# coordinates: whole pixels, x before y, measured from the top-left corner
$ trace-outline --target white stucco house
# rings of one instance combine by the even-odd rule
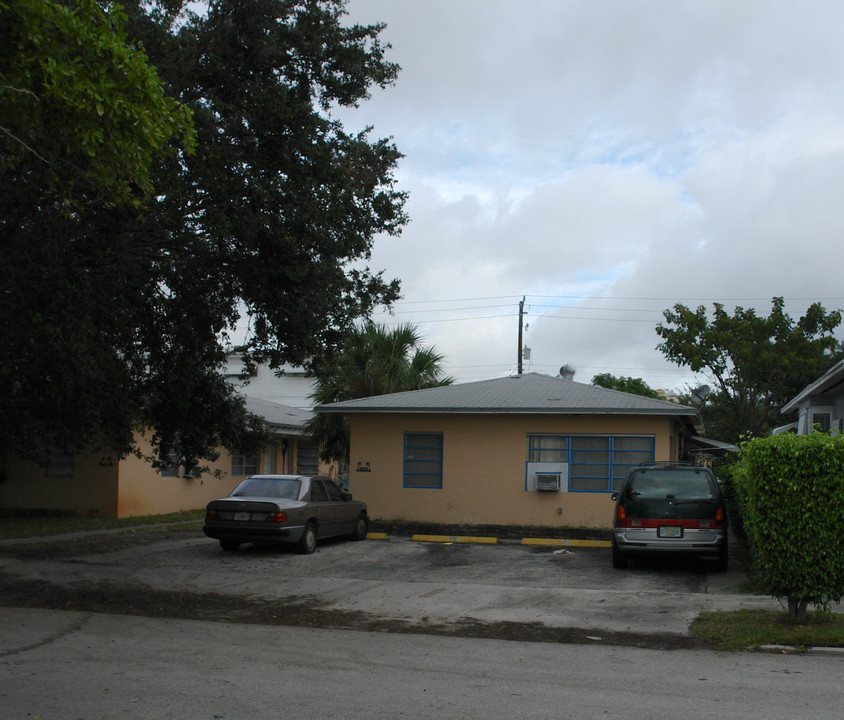
[[[836,364],[821,377],[806,387],[782,408],[782,413],[787,415],[797,412],[799,417],[796,421],[774,429],[774,434],[785,432],[795,432],[799,434],[808,434],[817,429],[826,432],[830,430],[841,432],[844,415],[844,359]]]

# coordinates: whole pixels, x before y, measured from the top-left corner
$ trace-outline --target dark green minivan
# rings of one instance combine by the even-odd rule
[[[613,566],[618,569],[626,568],[629,557],[659,554],[681,554],[715,558],[717,570],[726,571],[728,564],[727,516],[724,498],[714,473],[707,467],[679,463],[642,464],[629,471],[619,492],[611,495],[616,502],[612,546]]]

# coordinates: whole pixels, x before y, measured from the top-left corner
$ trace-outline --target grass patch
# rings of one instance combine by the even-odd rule
[[[86,531],[110,530],[170,523],[195,523],[198,527],[204,519],[204,509],[166,514],[125,518],[105,518],[92,516],[53,514],[46,512],[9,513],[0,516],[0,539],[40,537]]]
[[[796,625],[790,621],[786,611],[779,612],[756,610],[704,612],[691,624],[690,631],[692,636],[710,644],[713,648],[732,651],[741,650],[752,650],[764,645],[784,645],[804,649],[810,647],[844,647],[844,614],[820,611],[808,614],[806,624]]]

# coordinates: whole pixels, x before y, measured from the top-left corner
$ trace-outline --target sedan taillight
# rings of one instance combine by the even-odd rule
[[[218,514],[216,511],[212,510],[208,510],[206,513],[205,520],[207,521],[218,520],[219,518]]]
[[[266,519],[267,522],[287,522],[288,518],[287,514],[284,512],[278,512],[269,515]]]

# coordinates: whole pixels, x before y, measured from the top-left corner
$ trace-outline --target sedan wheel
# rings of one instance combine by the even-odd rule
[[[297,546],[297,549],[300,554],[310,554],[315,551],[317,539],[317,530],[315,524],[312,522],[308,522],[305,526],[302,536]]]
[[[366,538],[368,531],[368,519],[366,515],[362,513],[358,518],[355,527],[352,538],[359,541]]]

